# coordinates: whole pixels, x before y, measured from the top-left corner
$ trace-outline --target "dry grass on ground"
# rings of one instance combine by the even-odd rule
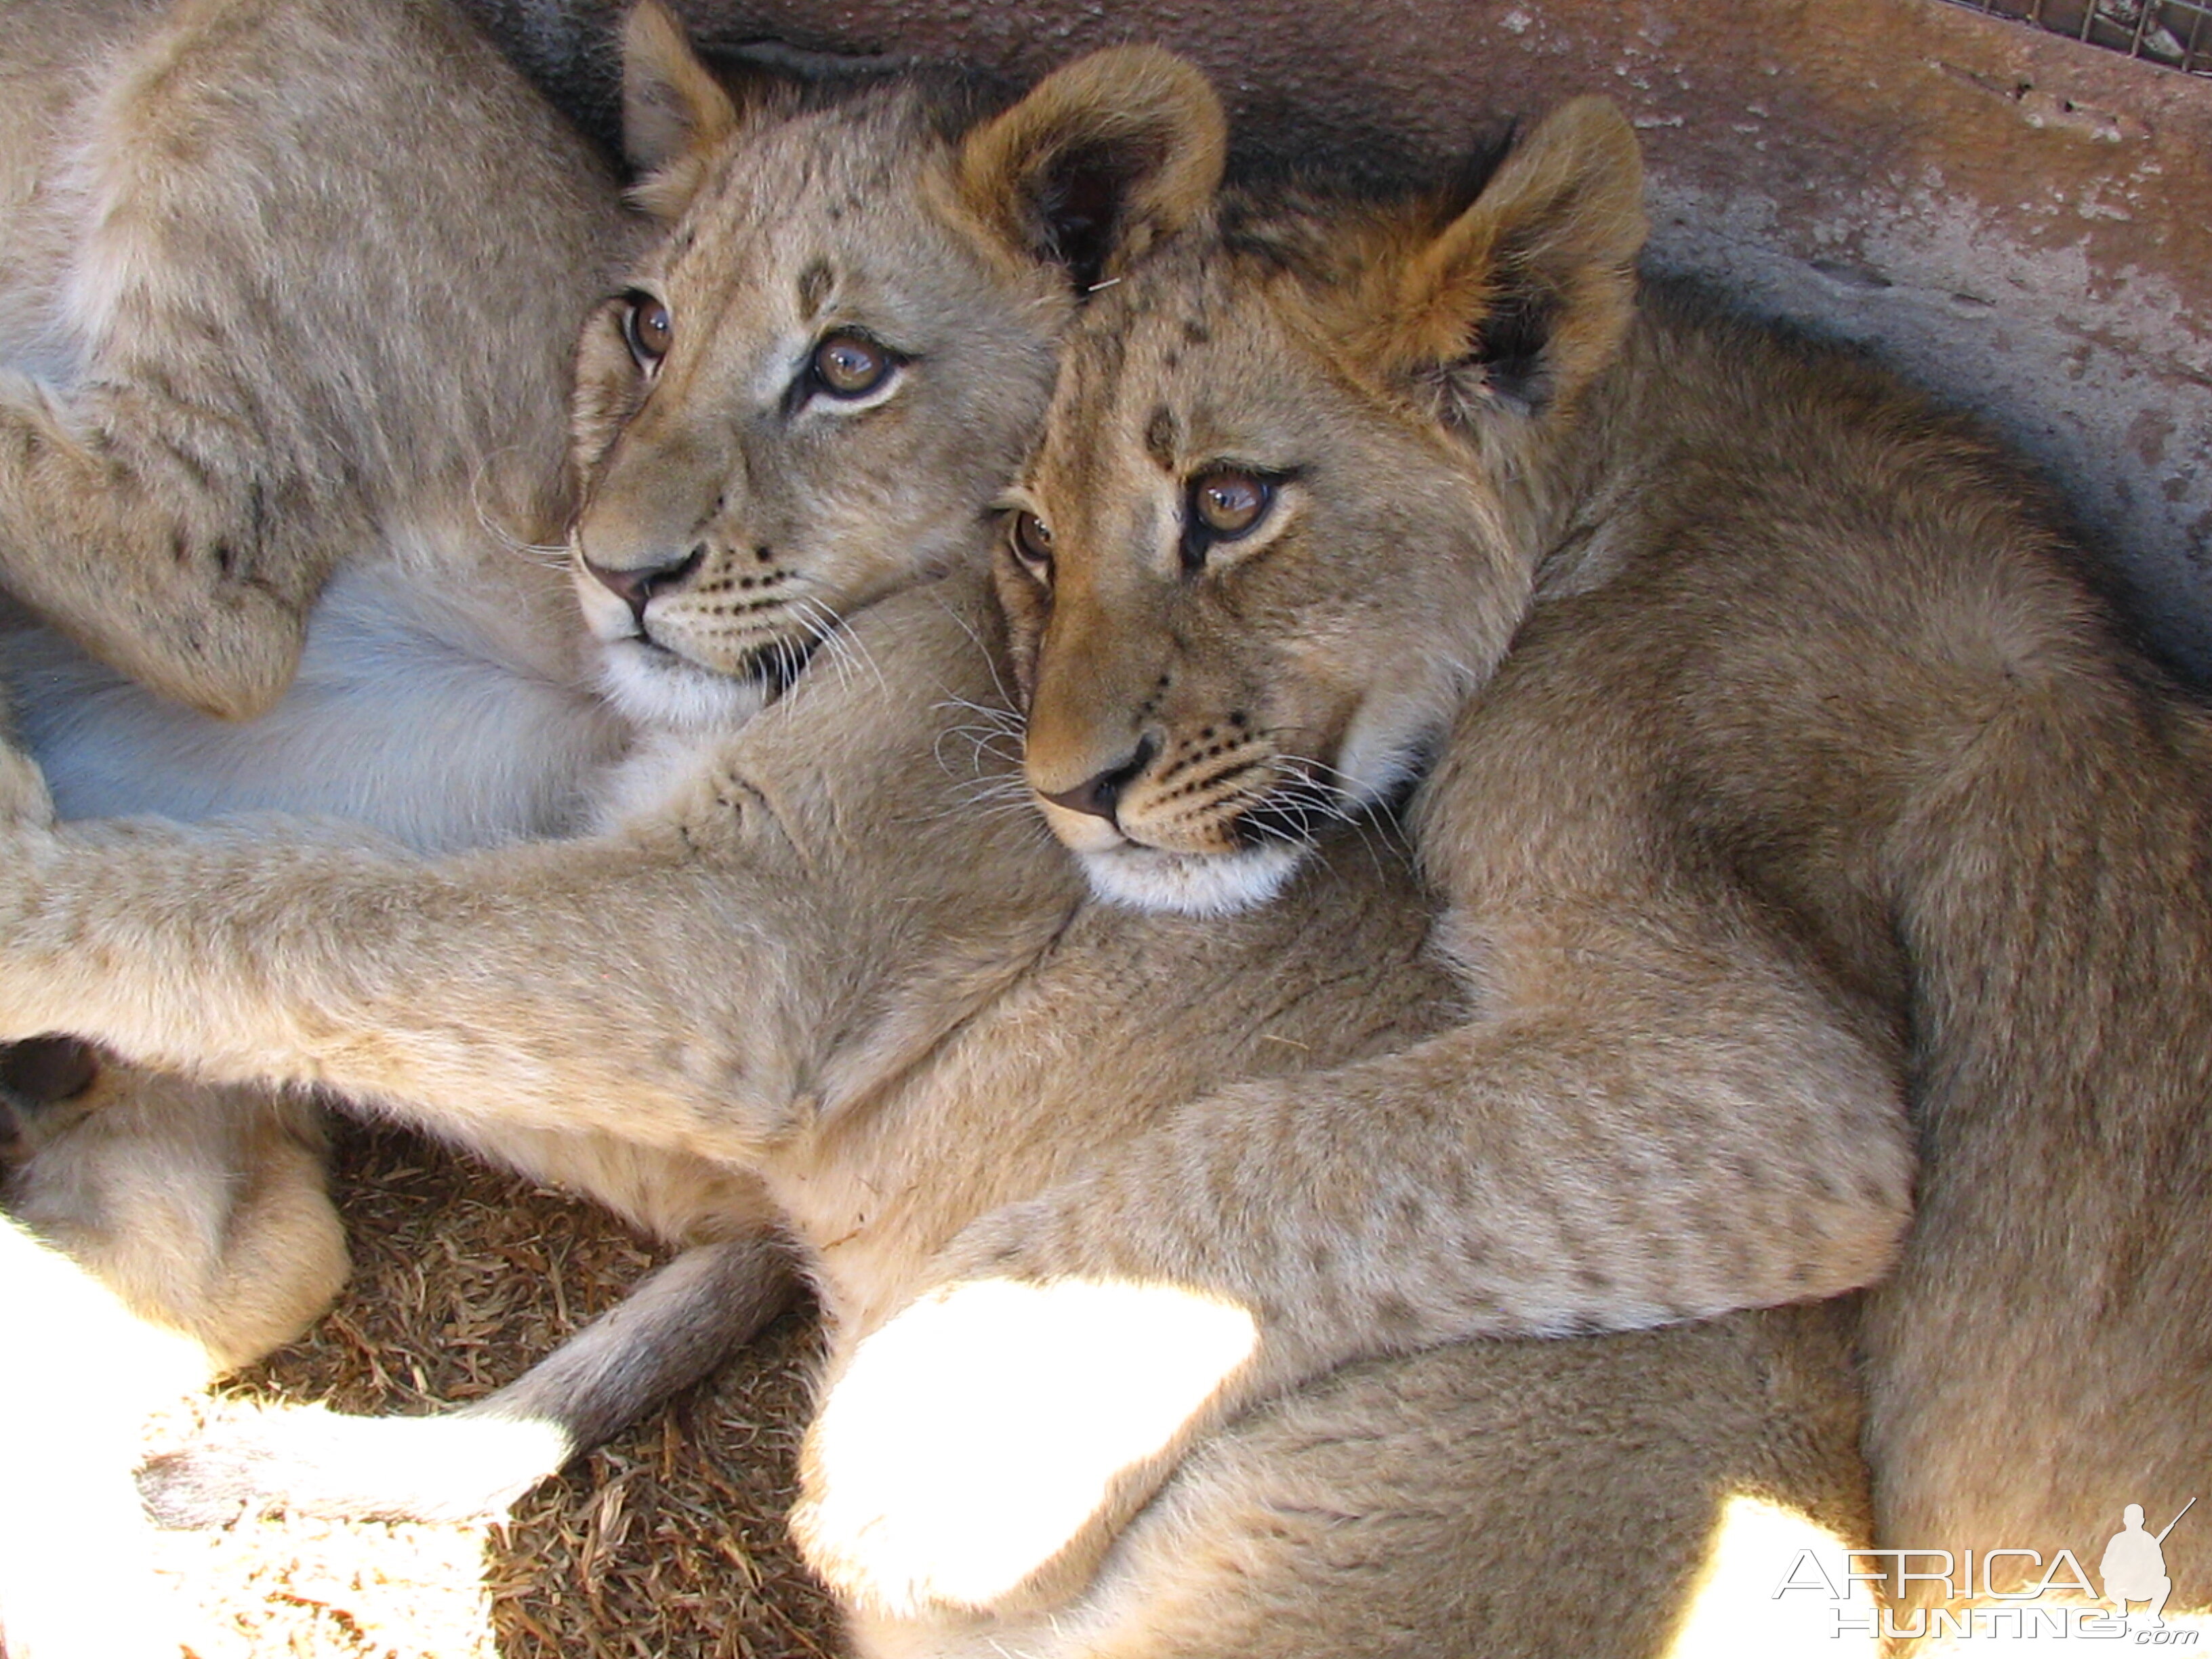
[[[739,1362],[521,1502],[512,1521],[496,1528],[283,1520],[244,1522],[220,1533],[163,1534],[161,1564],[202,1611],[205,1659],[775,1659],[839,1652],[834,1612],[792,1553],[783,1526],[815,1334],[809,1320],[782,1320]],[[417,1412],[480,1396],[515,1376],[581,1322],[615,1303],[654,1261],[650,1253],[592,1208],[493,1175],[398,1133],[346,1130],[341,1139],[337,1190],[354,1252],[355,1274],[339,1306],[307,1337],[224,1392],[237,1401],[321,1401],[349,1411]],[[186,1427],[190,1413],[153,1430],[156,1449]]]

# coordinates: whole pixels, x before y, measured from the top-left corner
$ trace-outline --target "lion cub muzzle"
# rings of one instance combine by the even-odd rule
[[[634,491],[609,493],[586,507],[570,535],[576,590],[587,624],[600,643],[607,690],[633,716],[652,723],[696,726],[745,716],[793,681],[831,626],[832,614],[809,594],[812,585],[775,543],[762,538],[725,495],[701,511],[682,511],[680,503],[639,501]]]
[[[1242,673],[1209,674],[1174,646],[1184,631],[1175,582],[1136,583],[1147,592],[1102,597],[1083,582],[1054,584],[1048,562],[1010,544],[997,575],[1015,643],[1016,678],[1027,702],[1024,767],[1032,795],[1054,835],[1078,856],[1099,896],[1135,908],[1223,915],[1271,898],[1310,849],[1330,802],[1313,780],[1328,769],[1285,751],[1275,739],[1285,726],[1262,686]],[[1144,613],[1152,626],[1116,626],[1123,611]],[[1066,542],[1097,534],[1071,523]],[[1287,723],[1301,732],[1316,724],[1301,717]]]
[[[683,656],[707,671],[758,683],[773,692],[789,687],[828,625],[793,608],[786,588],[791,578],[772,566],[773,556],[767,548],[757,549],[753,556],[763,568],[747,575],[707,574],[709,548],[702,542],[680,558],[629,569],[604,568],[579,555],[582,570],[629,608],[634,633],[629,637],[649,648]],[[652,614],[656,599],[672,601],[657,616]],[[726,623],[734,615],[742,625],[733,629]]]
[[[1146,732],[1128,756],[1067,789],[1038,792],[1044,801],[1071,812],[1101,819],[1125,839],[1158,850],[1201,854],[1235,854],[1270,842],[1312,841],[1317,817],[1312,805],[1285,792],[1293,771],[1269,746],[1251,737],[1246,716],[1237,712],[1171,739],[1157,731]]]
[[[1111,902],[1199,914],[1226,914],[1272,896],[1312,845],[1317,818],[1297,768],[1257,733],[1244,711],[1147,725],[1127,744],[1037,742],[1038,727],[1031,727],[1030,781],[1044,815],[1057,836],[1081,859],[1096,891]],[[1101,753],[1109,757],[1102,766],[1085,763]],[[1071,771],[1080,781],[1054,787]]]
[[[678,559],[635,568],[610,568],[595,563],[586,556],[579,554],[583,570],[627,605],[640,635],[649,636],[646,613],[652,597],[675,587],[696,573],[706,556],[702,543]]]

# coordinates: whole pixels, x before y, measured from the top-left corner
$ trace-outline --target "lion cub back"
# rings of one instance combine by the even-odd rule
[[[389,558],[455,593],[507,576],[513,546],[552,540],[562,520],[565,392],[575,330],[626,251],[624,220],[604,163],[462,19],[428,0],[94,6],[26,0],[0,21],[0,582],[44,619],[122,672],[187,703],[229,716],[265,709],[290,679],[308,607],[340,564]],[[556,581],[522,610],[565,622]],[[514,611],[511,592],[482,614]]]
[[[0,422],[41,465],[0,464],[0,582],[58,630],[11,634],[0,662],[64,817],[288,809],[364,821],[423,847],[449,848],[556,829],[576,816],[580,777],[614,755],[621,735],[595,700],[556,543],[567,513],[565,410],[575,331],[635,234],[604,164],[463,20],[428,0],[93,6],[28,0],[0,17]],[[212,716],[262,710],[289,692],[251,729]]]

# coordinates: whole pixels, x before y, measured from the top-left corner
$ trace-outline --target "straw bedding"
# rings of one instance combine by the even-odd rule
[[[835,1612],[794,1556],[783,1529],[816,1336],[809,1317],[781,1320],[738,1362],[522,1501],[511,1521],[495,1528],[284,1520],[243,1522],[221,1532],[163,1534],[160,1564],[196,1606],[200,1659],[580,1659],[779,1658],[838,1653]],[[355,1273],[340,1305],[305,1338],[222,1392],[152,1426],[149,1450],[172,1443],[198,1416],[271,1401],[324,1401],[337,1410],[413,1413],[481,1396],[517,1375],[579,1325],[618,1300],[656,1258],[593,1208],[488,1172],[405,1134],[349,1127],[340,1133],[337,1190],[354,1251]]]

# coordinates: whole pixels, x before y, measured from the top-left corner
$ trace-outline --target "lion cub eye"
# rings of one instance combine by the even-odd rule
[[[665,305],[647,294],[637,292],[629,295],[623,315],[623,330],[626,343],[640,369],[649,374],[658,368],[672,344],[672,318]]]
[[[826,336],[816,348],[811,364],[811,375],[818,389],[839,398],[858,398],[878,389],[896,365],[893,355],[877,342],[856,332],[842,331]]]
[[[1197,476],[1190,483],[1184,516],[1181,552],[1183,567],[1193,573],[1204,565],[1208,550],[1217,544],[1237,541],[1255,531],[1267,516],[1274,498],[1276,480],[1239,469],[1222,466]]]
[[[1018,558],[1028,573],[1039,582],[1049,585],[1053,571],[1053,537],[1049,527],[1036,514],[1024,509],[1014,515],[1012,544]]]
[[[1234,539],[1255,528],[1272,504],[1272,485],[1267,481],[1247,472],[1223,469],[1201,476],[1192,483],[1192,504],[1196,519],[1218,540]]]

